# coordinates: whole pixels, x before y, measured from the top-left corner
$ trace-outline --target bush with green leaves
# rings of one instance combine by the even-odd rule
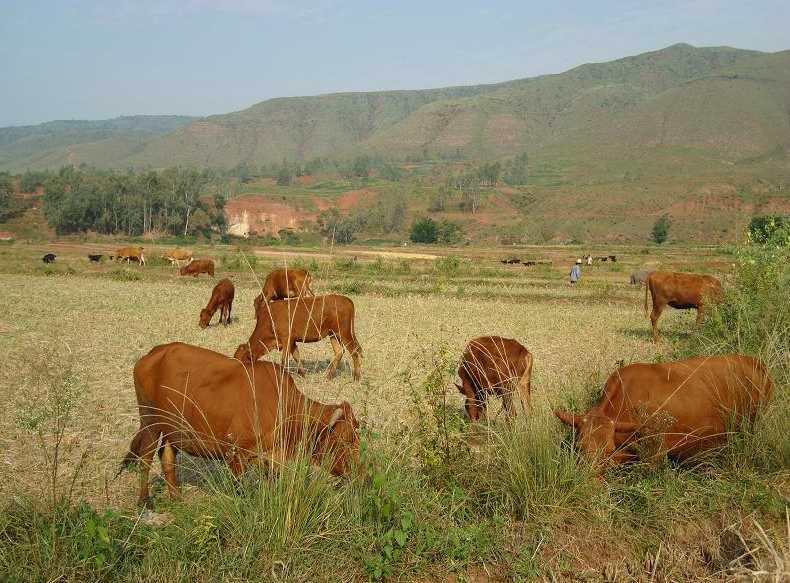
[[[430,217],[424,217],[417,220],[413,223],[410,234],[411,241],[417,243],[436,243],[438,238],[438,227],[436,222]]]

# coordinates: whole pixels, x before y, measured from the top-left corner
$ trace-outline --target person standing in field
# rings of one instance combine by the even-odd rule
[[[581,263],[582,263],[581,259],[577,259],[575,264],[571,268],[569,276],[571,285],[575,285],[580,278],[581,272]]]

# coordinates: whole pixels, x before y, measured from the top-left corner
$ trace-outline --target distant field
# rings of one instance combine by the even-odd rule
[[[376,257],[380,250],[348,249],[330,258],[325,249],[278,255],[247,249],[260,280],[269,268],[285,263],[308,267],[315,275],[315,292],[341,291],[353,297],[357,312],[356,330],[363,349],[363,382],[353,383],[347,362],[333,382],[323,378],[332,351],[328,341],[300,347],[309,375],[296,383],[308,396],[326,402],[348,399],[367,429],[381,435],[382,449],[396,447],[403,435],[421,423],[414,405],[414,382],[421,383],[431,374],[438,354],[446,354],[454,368],[465,343],[475,335],[496,334],[520,339],[535,355],[532,422],[551,427],[551,435],[559,434],[559,424],[551,414],[552,407],[582,402],[619,364],[668,357],[668,344],[652,345],[643,308],[644,290],[627,284],[628,272],[649,262],[666,267],[709,272],[727,277],[728,256],[714,249],[670,248],[645,254],[640,248],[615,248],[620,261],[583,269],[582,285],[572,289],[566,282],[567,266],[580,250],[557,247],[512,250],[486,249],[466,251],[459,261]],[[0,395],[7,408],[0,420],[0,498],[46,495],[41,452],[19,419],[34,405],[29,396],[37,393],[34,372],[42,361],[59,360],[78,378],[79,415],[66,434],[62,472],[67,477],[79,465],[73,493],[96,507],[131,512],[136,499],[137,477],[132,471],[113,478],[138,423],[131,373],[134,362],[157,344],[180,340],[229,354],[248,337],[254,325],[252,303],[258,289],[255,277],[231,248],[200,248],[196,254],[218,259],[217,278],[181,278],[174,269],[152,258],[149,267],[88,264],[86,244],[66,243],[47,246],[8,245],[0,247],[0,349],[5,359],[0,371]],[[539,546],[533,551],[561,572],[564,560],[577,571],[618,562],[617,552],[639,556],[640,542],[668,537],[676,577],[693,565],[694,575],[659,580],[688,580],[699,577],[699,561],[688,549],[691,540],[715,537],[716,525],[742,511],[761,518],[777,514],[734,502],[733,494],[701,511],[698,525],[693,518],[671,514],[676,524],[687,530],[679,543],[672,543],[668,524],[653,536],[639,526],[641,508],[630,497],[621,517],[632,531],[627,543],[615,543],[617,527],[596,522],[597,545],[609,555],[601,557],[583,551],[585,532],[569,523],[540,526],[559,548]],[[196,320],[218,278],[232,277],[237,288],[232,325],[199,329]],[[637,488],[656,488],[656,505],[663,489],[643,476],[615,478],[606,496],[653,497],[648,491],[638,495]],[[212,492],[186,481],[184,501],[172,506],[161,493],[156,504],[179,515],[191,506],[199,507]],[[670,340],[689,333],[694,314],[670,310],[661,321],[662,334]],[[665,486],[682,489],[671,496],[694,496],[706,478],[682,471]],[[338,580],[315,568],[326,560],[320,554],[296,561],[302,577]],[[552,259],[552,267],[503,266],[498,259],[511,255]],[[375,578],[351,556],[340,559],[348,573],[341,580]],[[527,537],[517,522],[487,527],[513,545],[513,537]],[[466,573],[484,573],[479,553],[469,550],[457,567]],[[788,492],[787,485],[758,481],[756,488],[770,498]],[[447,407],[459,413],[463,399],[449,382],[445,391]],[[532,567],[501,567],[509,562],[500,555],[497,573],[529,573]],[[59,255],[53,266],[44,266],[39,257],[48,249]],[[499,406],[492,401],[489,416],[496,420]],[[440,254],[457,255],[459,250],[439,250]]]

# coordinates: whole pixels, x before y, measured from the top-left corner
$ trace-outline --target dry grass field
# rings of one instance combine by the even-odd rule
[[[710,272],[727,277],[728,256],[705,249],[677,249],[661,254],[628,249],[617,264],[584,268],[582,284],[572,289],[566,282],[566,259],[579,251],[542,250],[556,257],[553,268],[505,267],[496,261],[503,253],[478,251],[468,259],[365,258],[355,262],[351,250],[341,257],[293,256],[291,264],[308,266],[314,274],[316,293],[332,291],[350,294],[356,305],[356,332],[363,349],[363,382],[352,382],[348,359],[334,381],[323,377],[332,352],[328,341],[300,347],[309,374],[296,382],[307,396],[326,402],[348,399],[381,452],[404,450],[389,461],[409,465],[413,450],[398,444],[424,425],[425,404],[440,393],[453,419],[459,419],[463,400],[450,382],[464,345],[473,336],[494,334],[517,338],[535,355],[532,424],[561,442],[565,433],[550,412],[553,407],[582,404],[619,364],[670,358],[674,342],[689,335],[695,314],[669,310],[661,320],[664,343],[652,345],[643,308],[644,288],[627,285],[628,274],[648,261],[654,265]],[[131,370],[136,360],[157,345],[178,340],[230,355],[248,337],[254,325],[253,303],[259,278],[285,257],[259,257],[252,260],[257,277],[233,250],[201,249],[219,260],[217,279],[179,277],[174,269],[153,260],[148,267],[89,264],[81,246],[59,248],[57,263],[45,267],[40,260],[41,248],[18,245],[0,247],[0,394],[6,413],[0,417],[0,500],[46,499],[51,495],[53,439],[61,439],[56,477],[74,500],[85,500],[95,512],[113,511],[134,521],[137,479],[133,471],[114,476],[138,424]],[[462,552],[463,537],[448,547],[451,557],[417,550],[405,543],[397,561],[371,543],[361,544],[367,551],[342,557],[343,575],[321,569],[326,560],[321,542],[290,541],[303,555],[293,566],[294,579],[358,580],[383,578],[429,580],[563,580],[567,574],[592,569],[591,580],[687,580],[707,577],[698,545],[717,542],[718,533],[739,517],[754,530],[753,519],[780,526],[788,491],[786,475],[744,479],[717,502],[701,493],[706,481],[723,479],[666,467],[660,470],[670,485],[659,486],[646,469],[633,470],[638,478],[618,471],[607,488],[591,477],[592,497],[606,497],[606,510],[588,508],[555,523],[541,514],[533,525],[497,512],[483,519],[467,518],[460,522],[472,548]],[[198,328],[198,315],[218,278],[227,276],[237,284],[232,325]],[[161,491],[155,503],[175,514],[177,529],[189,530],[195,519],[181,517],[191,505],[204,505],[212,490],[186,479],[184,500],[173,506]],[[650,507],[688,494],[689,499],[670,512],[671,521],[651,534],[652,519],[639,519],[640,504]],[[73,412],[49,434],[36,421],[53,415],[52,387],[69,397]],[[660,579],[649,564],[638,577],[627,564],[640,563],[648,546],[654,562],[663,550],[671,568]],[[223,570],[198,571],[167,567],[163,571],[210,581]],[[568,492],[584,490],[584,471],[568,485]],[[149,566],[125,579],[162,575]],[[488,410],[494,427],[500,423],[498,402]],[[704,502],[698,520],[682,513]],[[443,503],[447,491],[438,487],[431,504]],[[339,537],[366,541],[363,529]],[[590,549],[585,549],[584,536],[603,537]],[[420,395],[439,366],[440,380]],[[623,577],[604,579],[620,563]],[[619,539],[616,530],[625,528],[637,534]],[[276,571],[272,557],[256,559]],[[116,576],[98,567],[97,578]],[[588,516],[589,529],[573,522]],[[532,557],[523,554],[524,541],[529,541]],[[677,528],[678,539],[665,538]],[[345,491],[343,505],[354,498]]]

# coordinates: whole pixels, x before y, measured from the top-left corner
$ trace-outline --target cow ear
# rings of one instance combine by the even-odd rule
[[[573,427],[577,428],[581,422],[584,416],[577,415],[560,410],[555,410],[554,412],[555,416],[559,418],[562,422]]]
[[[345,416],[345,412],[342,406],[339,406],[334,409],[327,423],[327,428],[330,430]]]

